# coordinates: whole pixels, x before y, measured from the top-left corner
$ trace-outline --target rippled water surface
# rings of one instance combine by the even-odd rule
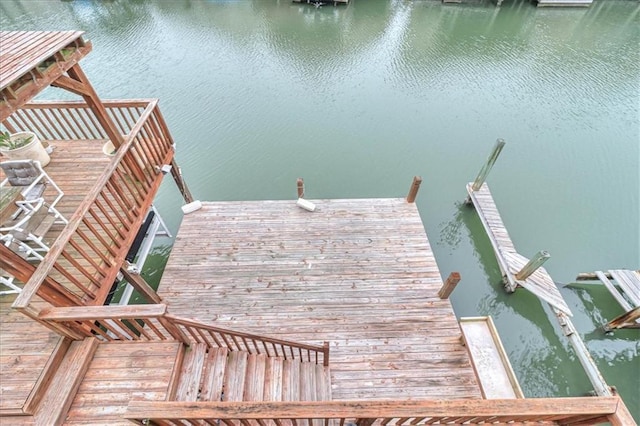
[[[497,137],[506,138],[507,145],[488,181],[515,245],[525,255],[546,248],[553,257],[546,265],[573,311],[576,325],[609,384],[617,386],[636,418],[640,418],[640,331],[622,331],[606,336],[597,327],[622,312],[604,289],[586,285],[564,287],[580,272],[614,268],[640,269],[640,69],[640,7],[636,1],[597,0],[590,9],[536,9],[524,0],[506,0],[499,10],[488,1],[449,6],[433,0],[409,1],[353,0],[348,7],[313,7],[282,0],[192,1],[1,1],[1,29],[83,29],[95,48],[82,63],[98,92],[105,98],[157,97],[178,145],[178,160],[194,195],[201,200],[294,199],[296,176],[305,177],[308,198],[404,196],[414,174],[425,178],[417,203],[442,273],[460,270],[463,280],[451,298],[458,316],[493,315],[526,396],[583,395],[591,387],[547,306],[523,290],[507,296],[499,285],[500,271],[476,213],[463,205],[465,183],[474,178]],[[169,180],[163,187],[157,205],[175,232],[181,219],[179,194]],[[168,249],[159,248],[146,275],[157,281]],[[44,97],[60,97],[51,90]]]

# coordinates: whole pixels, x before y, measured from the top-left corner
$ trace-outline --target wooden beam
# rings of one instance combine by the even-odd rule
[[[474,400],[470,399],[456,400],[408,400],[297,402],[171,402],[131,401],[124,416],[127,419],[241,419],[319,418],[323,419],[352,418],[376,419],[381,418],[453,417],[472,418],[486,416],[496,416],[495,421],[523,416],[530,417],[540,417],[551,416],[558,417],[558,421],[569,420],[573,417],[589,415],[597,418],[614,414],[618,411],[619,397],[577,397],[575,398],[547,398]]]
[[[62,75],[52,82],[52,86],[61,88],[81,96],[90,96],[91,94],[83,84],[65,75]]]
[[[7,87],[2,89],[2,93],[10,102],[0,102],[0,122],[4,121],[14,112],[19,109],[61,76],[91,51],[93,45],[89,42],[85,42],[83,46],[79,47],[63,62],[58,62],[41,73],[42,77],[37,79],[26,82],[18,88],[12,87]]]
[[[149,285],[139,273],[130,272],[133,266],[130,262],[126,261],[123,265],[120,270],[123,275],[125,280],[131,284],[135,290],[139,292],[145,299],[147,302],[152,303],[158,304],[162,303],[162,299],[160,297]]]
[[[640,323],[637,322],[640,318],[640,307],[637,307],[615,318],[607,323],[604,328],[607,330],[625,328],[640,328]]]
[[[148,305],[103,306],[56,307],[43,309],[38,316],[41,320],[53,321],[88,321],[102,319],[133,319],[156,318],[164,315],[167,310],[167,305],[161,304],[152,304]]]
[[[120,133],[116,125],[108,114],[104,105],[95,91],[93,87],[78,63],[67,70],[67,72],[70,78],[76,81],[83,86],[86,93],[82,95],[84,99],[95,115],[97,119],[103,128],[116,149],[120,147],[124,142],[124,137]]]

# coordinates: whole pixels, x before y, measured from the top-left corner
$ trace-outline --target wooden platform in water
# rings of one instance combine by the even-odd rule
[[[529,260],[517,252],[498,211],[497,207],[487,184],[485,182],[478,191],[472,191],[472,184],[467,184],[467,190],[469,197],[477,212],[490,240],[503,276],[514,290],[518,286],[522,286],[559,310],[570,316],[572,315],[571,311],[554,282],[545,269],[541,267],[529,277],[523,280],[516,280],[515,275],[526,265]]]
[[[449,301],[437,297],[442,280],[416,207],[402,199],[360,199],[356,200],[317,200],[315,213],[296,208],[295,201],[272,201],[203,203],[203,208],[184,217],[158,290],[172,314],[198,319],[221,327],[310,343],[330,342],[333,399],[438,398],[480,398],[481,394],[467,353],[461,342],[461,333]]]

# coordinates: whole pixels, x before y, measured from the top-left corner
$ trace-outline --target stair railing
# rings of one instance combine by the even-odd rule
[[[80,340],[92,336],[104,341],[155,341],[159,340],[178,341],[188,344],[203,343],[212,348],[224,347],[231,351],[245,351],[251,354],[263,354],[269,357],[281,357],[285,359],[292,359],[329,366],[329,346],[327,341],[322,345],[314,345],[269,337],[262,335],[241,332],[213,326],[199,321],[177,317],[167,313],[167,304],[148,304],[146,305],[106,306],[57,307],[43,309],[38,316],[38,320],[43,321],[72,339]]]
[[[316,364],[329,365],[329,342],[324,342],[323,346],[302,343],[273,338],[255,334],[233,331],[205,324],[197,321],[176,317],[172,315],[166,315],[165,318],[169,319],[189,340],[195,343],[204,343],[211,347],[225,347],[232,351],[245,351],[251,354],[264,354],[270,357],[281,357],[285,359],[296,359],[306,362],[312,362]]]
[[[608,421],[615,425],[631,425],[636,424],[619,397],[570,397],[566,398],[533,398],[484,400],[486,399],[351,401],[297,402],[177,402],[132,400],[123,417],[138,424],[155,425],[188,425],[211,424],[231,425],[236,424],[257,424],[265,426],[308,424],[341,425],[350,424],[360,426],[385,425],[390,426],[440,424],[472,425],[497,423],[501,424],[544,421],[548,424],[564,425],[569,424],[593,425]]]

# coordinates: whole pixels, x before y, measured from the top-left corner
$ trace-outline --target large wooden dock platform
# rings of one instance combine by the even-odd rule
[[[315,213],[296,208],[295,201],[222,202],[204,203],[201,210],[185,216],[158,290],[161,297],[171,301],[170,313],[194,318],[222,327],[310,343],[329,341],[331,346],[332,395],[334,399],[433,398],[480,398],[481,394],[466,351],[460,341],[461,334],[450,302],[437,297],[442,281],[416,206],[403,199],[362,199],[358,200],[318,200]]]

